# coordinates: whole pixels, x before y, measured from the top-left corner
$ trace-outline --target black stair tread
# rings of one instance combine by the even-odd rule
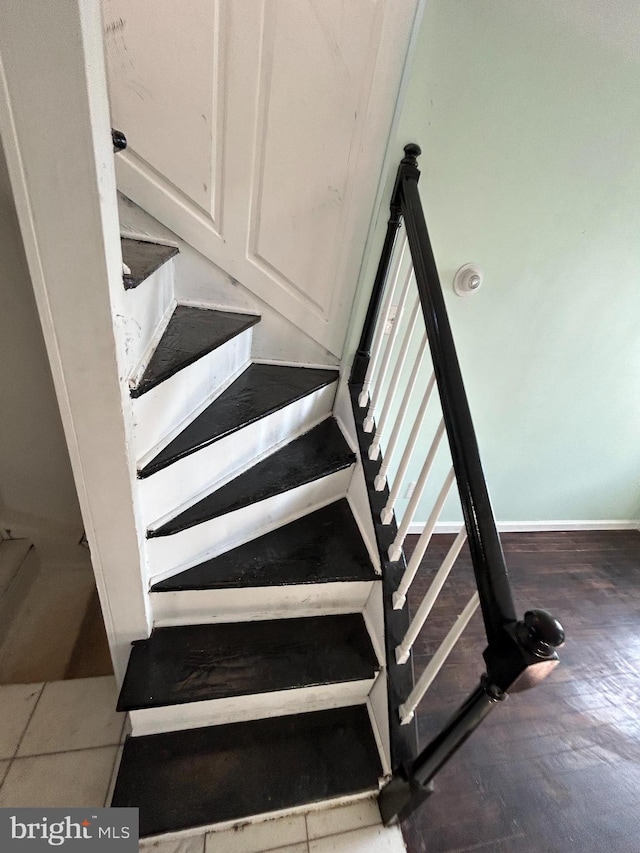
[[[361,613],[248,622],[179,626],[154,629],[149,639],[134,642],[117,709],[125,711],[278,691],[318,685],[364,680],[374,677],[379,665]]]
[[[239,334],[259,322],[260,316],[220,311],[189,306],[178,305],[175,310],[159,343],[138,385],[130,391],[133,398],[138,397]]]
[[[115,807],[136,807],[140,809],[140,833],[143,837],[257,815],[377,789],[382,770],[366,707],[362,705],[139,737],[129,737],[126,741],[111,805]]]
[[[217,589],[353,581],[370,581],[379,579],[373,568],[369,555],[347,500],[343,498],[325,507],[220,555],[155,584],[152,588],[152,592]]]
[[[264,417],[335,381],[339,373],[335,370],[263,364],[253,364],[165,448],[139,472],[139,477],[143,478],[239,429]]]
[[[176,255],[179,251],[177,247],[161,244],[151,241],[121,237],[121,244],[123,262],[130,268],[131,274],[123,273],[123,283],[126,290],[135,288],[140,284],[167,261]]]
[[[356,457],[349,447],[334,418],[328,418],[317,426],[250,468],[164,524],[147,532],[150,538],[172,534],[305,484],[348,467],[355,462]]]

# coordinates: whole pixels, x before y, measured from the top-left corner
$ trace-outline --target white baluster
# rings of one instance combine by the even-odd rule
[[[413,719],[415,710],[445,662],[479,605],[479,596],[476,592],[461,613],[434,655],[405,702],[399,708],[401,724],[408,724]]]
[[[420,408],[418,412],[393,483],[387,502],[381,513],[381,524],[389,524],[393,517],[393,513],[403,481],[423,424],[429,402],[435,387],[435,376],[432,372]],[[387,474],[386,459],[382,465],[378,476]],[[382,485],[379,490],[383,489]]]
[[[464,527],[456,538],[434,578],[429,589],[409,626],[404,639],[396,649],[396,660],[398,664],[404,664],[409,658],[409,654],[415,640],[423,627],[440,592],[452,568],[467,537]]]
[[[410,525],[413,520],[417,507],[420,501],[441,440],[444,432],[444,422],[441,418],[430,448],[422,468],[412,495],[399,527],[395,538],[388,552],[388,557],[391,562],[398,560],[402,551],[402,546]]]
[[[374,481],[374,486],[377,491],[383,490],[386,484],[386,477],[406,415],[427,348],[427,338],[425,333],[422,339],[410,378],[407,386],[386,448],[384,460]]]
[[[364,420],[363,427],[365,432],[371,432],[374,424],[374,412],[385,381],[398,331],[414,274],[411,265],[406,274],[397,307],[397,311],[388,339],[385,352],[370,396],[369,406]]]
[[[370,359],[368,364],[362,389],[358,398],[358,403],[361,408],[367,405],[369,398],[369,390],[382,347],[384,332],[388,322],[391,309],[393,296],[399,279],[403,260],[408,246],[406,232],[403,232],[401,241],[397,244],[387,282],[386,291],[381,311],[378,317],[373,339]]]
[[[455,478],[454,470],[451,468],[446,478],[422,533],[412,554],[397,591],[393,595],[393,609],[402,609],[406,602],[406,594],[413,580],[427,548],[447,497]]]
[[[399,383],[415,328],[420,304],[417,294],[397,360],[395,364],[385,399],[381,410],[380,419],[376,427],[375,437],[369,449],[368,455],[371,460],[377,459],[380,451],[380,443]]]

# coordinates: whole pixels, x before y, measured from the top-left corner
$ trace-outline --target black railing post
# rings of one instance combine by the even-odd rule
[[[390,782],[380,793],[379,806],[383,821],[386,825],[405,819],[420,805],[433,790],[433,780],[436,774],[478,727],[491,710],[510,693],[517,692],[533,687],[546,677],[559,661],[555,650],[564,640],[564,632],[559,622],[544,610],[527,611],[523,621],[516,624],[513,630],[514,654],[493,662],[495,672],[483,676],[478,686],[452,716],[441,731],[409,765],[396,770]]]
[[[402,220],[400,201],[401,177],[406,165],[417,162],[415,158],[421,153],[419,146],[412,144],[405,147],[405,157],[401,162],[397,173],[390,204],[390,213],[383,247],[375,278],[364,324],[358,348],[353,363],[350,379],[351,385],[358,385],[363,382],[371,355],[371,348],[375,330],[386,286],[390,264],[399,227]]]

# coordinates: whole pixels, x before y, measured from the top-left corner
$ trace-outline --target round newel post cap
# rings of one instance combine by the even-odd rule
[[[417,165],[417,159],[422,153],[420,146],[415,143],[408,143],[404,148],[405,156],[402,162],[406,164]]]
[[[565,640],[565,633],[562,624],[550,613],[541,609],[526,611],[523,621],[518,623],[517,629],[517,635],[520,642],[527,651],[540,657],[548,657],[552,656],[556,648],[562,645]]]

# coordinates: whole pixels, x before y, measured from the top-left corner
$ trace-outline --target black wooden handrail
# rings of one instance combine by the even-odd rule
[[[475,433],[436,265],[418,190],[419,171],[416,160],[417,150],[410,151],[402,162],[397,189],[399,195],[435,374],[460,498],[488,642],[492,644],[502,640],[504,625],[516,620],[507,569],[483,472]]]
[[[414,760],[395,768],[393,778],[380,794],[380,809],[386,824],[408,814],[428,796],[434,775],[477,727],[489,711],[507,695],[533,686],[543,679],[559,661],[555,650],[564,640],[564,630],[556,619],[543,610],[528,611],[522,621],[517,620],[507,569],[483,472],[475,433],[440,282],[418,189],[419,173],[417,158],[421,152],[418,145],[405,145],[405,156],[400,163],[390,205],[391,211],[385,241],[363,330],[351,375],[351,385],[356,388],[362,384],[371,355],[371,346],[386,285],[395,241],[400,222],[404,219],[407,237],[460,498],[488,645],[483,653],[487,670],[480,684],[454,714],[442,730]]]

